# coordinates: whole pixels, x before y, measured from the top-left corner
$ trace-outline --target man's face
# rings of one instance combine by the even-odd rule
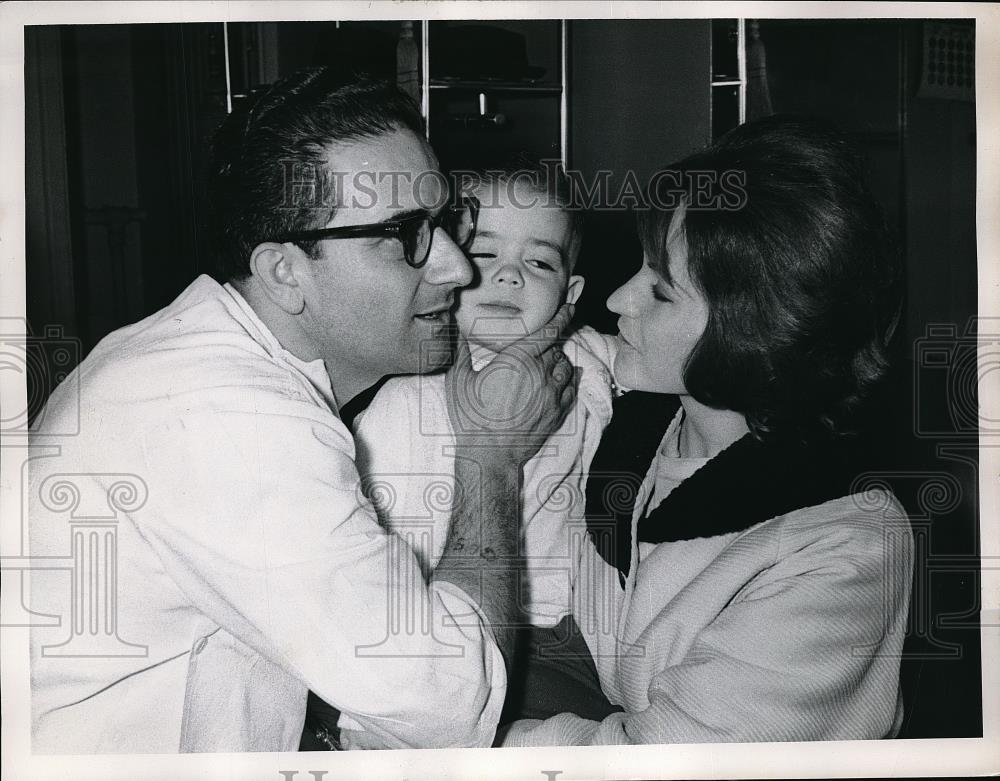
[[[308,272],[301,281],[305,303],[302,323],[319,356],[323,358],[334,382],[366,387],[387,374],[427,372],[448,360],[447,330],[455,289],[472,281],[472,266],[442,228],[434,231],[429,257],[424,267],[416,269],[405,263],[402,243],[393,237],[322,240],[317,247],[318,257],[307,264]],[[447,203],[446,185],[429,144],[409,130],[400,129],[380,136],[331,146],[327,155],[328,170],[336,183],[338,209],[327,227],[377,223],[421,211],[436,214]],[[427,356],[437,355],[437,366],[427,365]]]

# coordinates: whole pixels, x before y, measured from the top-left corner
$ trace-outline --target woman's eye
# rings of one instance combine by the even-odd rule
[[[671,298],[662,292],[658,285],[654,285],[652,288],[653,297],[658,301],[665,302],[672,302]]]

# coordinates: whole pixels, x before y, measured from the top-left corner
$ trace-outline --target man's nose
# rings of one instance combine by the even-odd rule
[[[437,228],[434,234],[425,272],[425,280],[429,283],[439,285],[452,285],[456,287],[466,287],[473,281],[473,269],[468,259],[455,243],[446,231],[441,228]]]
[[[509,285],[513,287],[519,287],[523,286],[524,281],[520,271],[514,263],[501,263],[498,267],[493,276],[493,281],[498,284],[502,284]]]

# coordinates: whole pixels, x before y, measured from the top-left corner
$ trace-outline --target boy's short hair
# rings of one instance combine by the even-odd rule
[[[572,274],[577,261],[582,240],[584,219],[583,210],[574,203],[570,181],[558,160],[544,160],[525,152],[518,152],[508,158],[499,166],[481,170],[463,171],[459,174],[459,189],[465,192],[484,186],[510,187],[521,185],[528,187],[532,193],[540,198],[531,204],[544,208],[557,208],[570,218],[570,248],[567,256],[568,272]],[[481,208],[490,208],[490,203],[481,203]]]

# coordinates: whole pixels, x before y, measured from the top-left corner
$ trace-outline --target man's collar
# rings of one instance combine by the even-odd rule
[[[257,314],[249,303],[231,283],[227,282],[222,286],[238,308],[242,323],[257,342],[263,346],[274,357],[287,363],[306,377],[336,413],[338,406],[324,360],[320,358],[309,361],[301,360],[282,346],[272,332]]]

